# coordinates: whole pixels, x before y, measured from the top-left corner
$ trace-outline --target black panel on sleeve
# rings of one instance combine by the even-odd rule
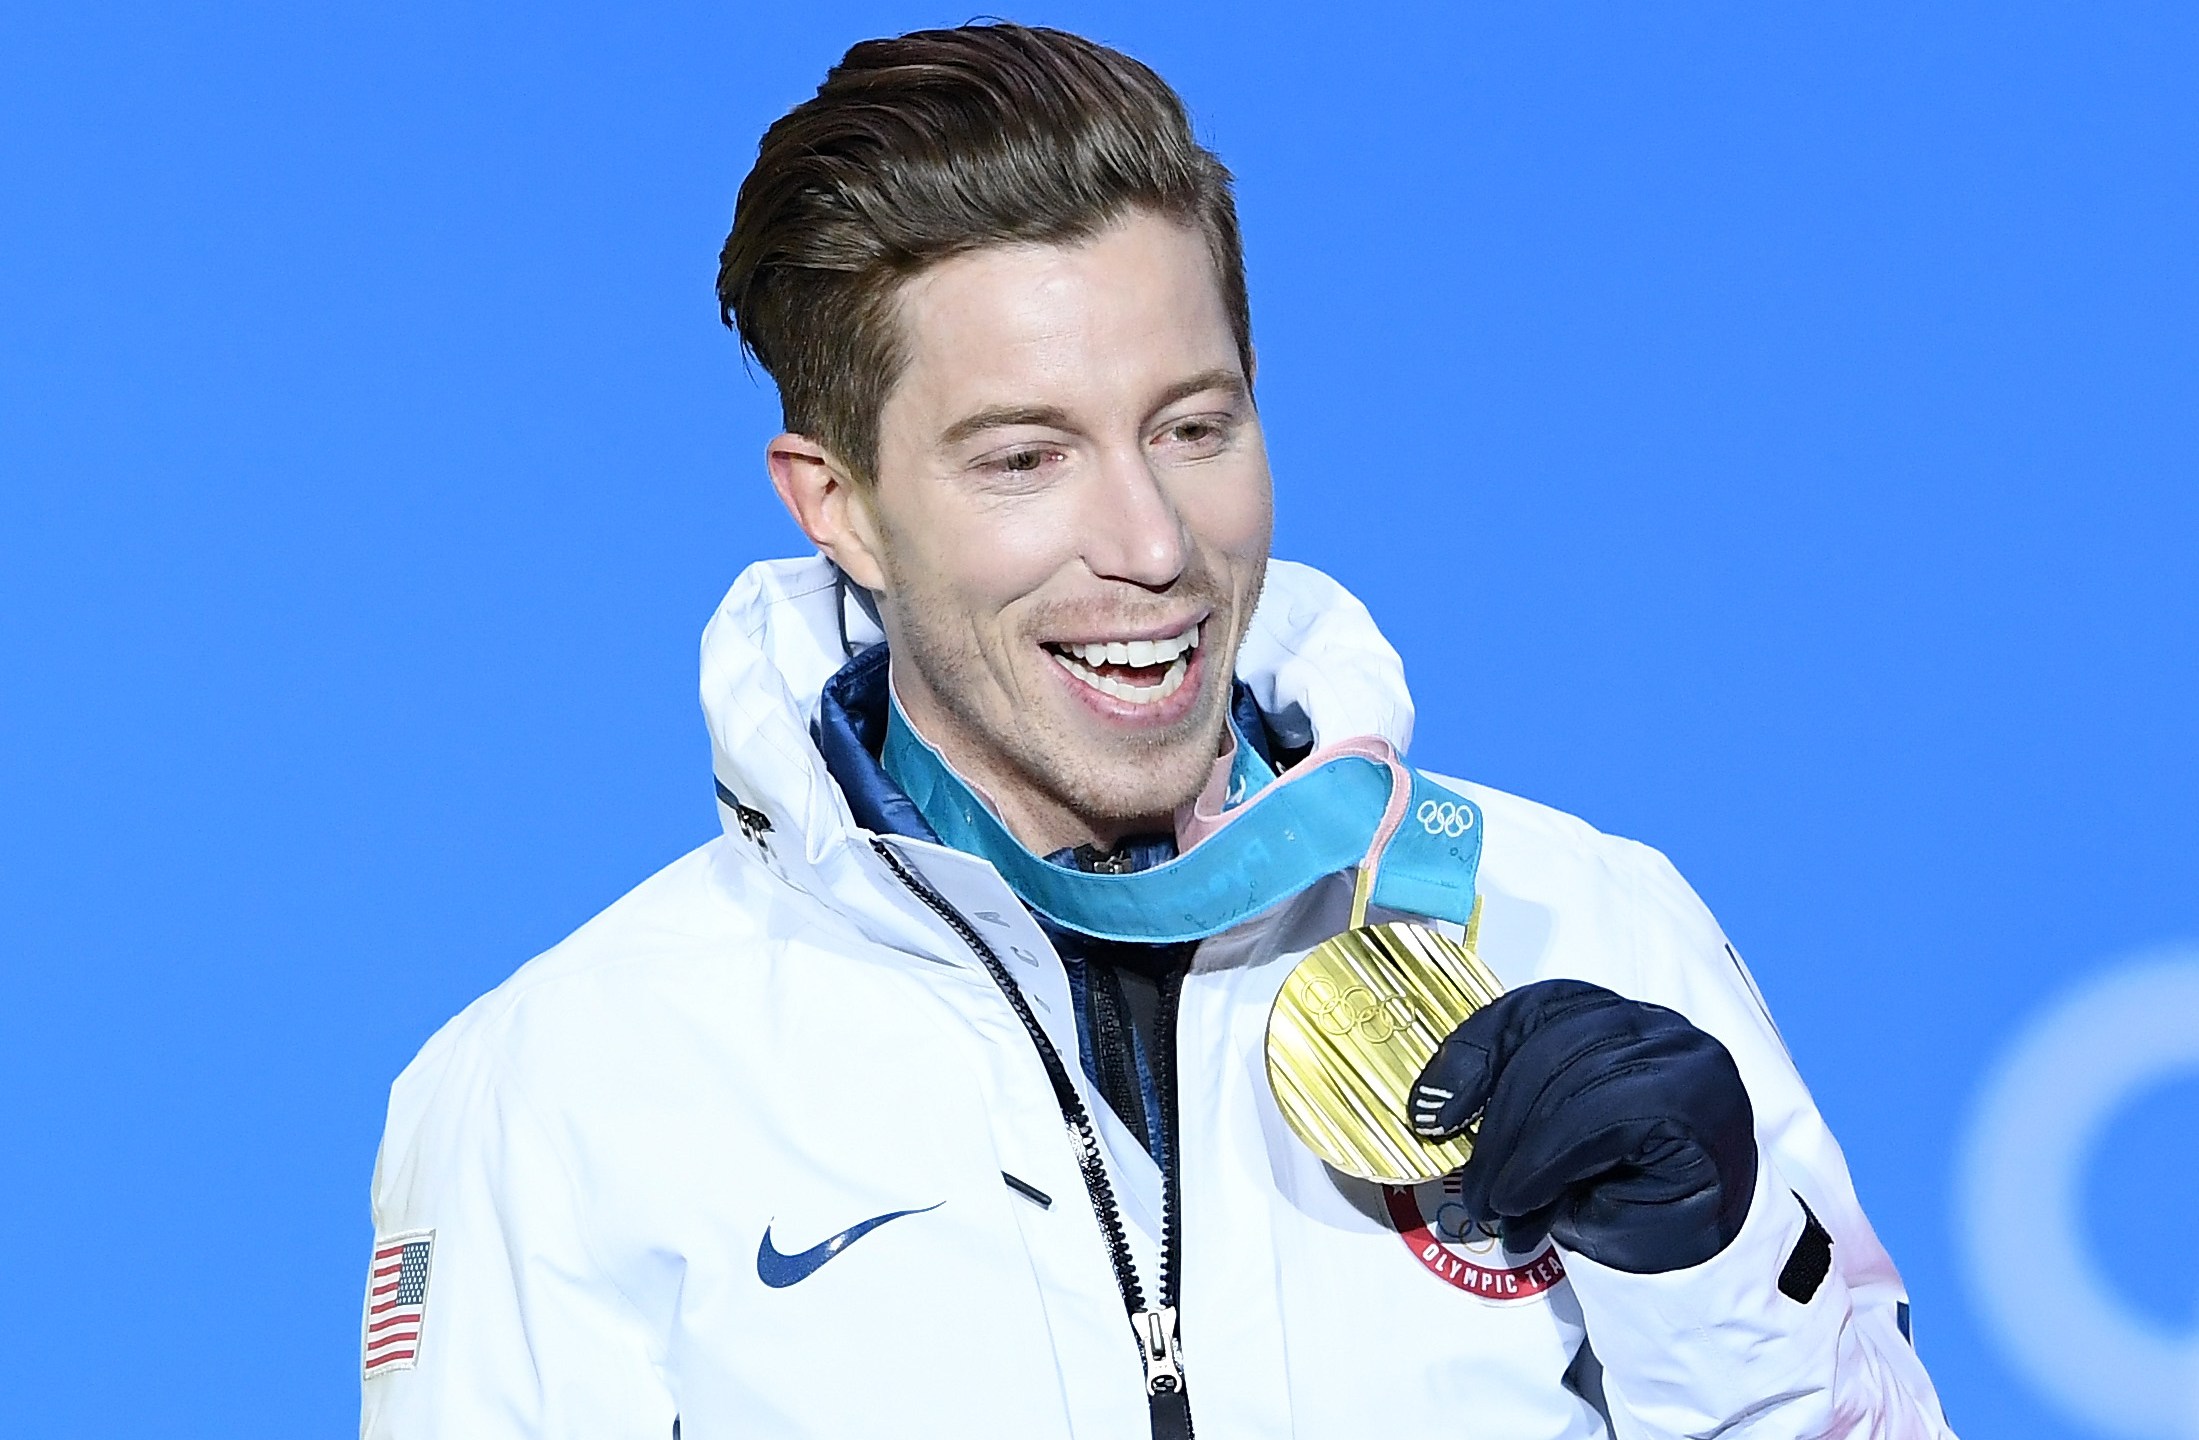
[[[1802,1206],[1806,1223],[1778,1278],[1778,1287],[1781,1293],[1798,1303],[1806,1303],[1814,1297],[1830,1269],[1833,1240],[1804,1201],[1796,1194],[1797,1203]]]

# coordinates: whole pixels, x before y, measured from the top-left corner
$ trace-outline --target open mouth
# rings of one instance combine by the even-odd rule
[[[1098,692],[1131,705],[1157,704],[1174,694],[1186,680],[1191,654],[1199,644],[1200,626],[1196,623],[1182,633],[1164,639],[1047,644],[1045,648],[1070,675]]]

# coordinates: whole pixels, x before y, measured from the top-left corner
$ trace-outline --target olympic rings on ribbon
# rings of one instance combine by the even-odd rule
[[[1416,812],[1416,817],[1429,834],[1457,838],[1462,836],[1474,825],[1473,812],[1469,805],[1427,799],[1422,801]]]

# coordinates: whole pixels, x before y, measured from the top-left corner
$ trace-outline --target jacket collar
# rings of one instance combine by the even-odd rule
[[[870,825],[860,824],[812,736],[825,688],[851,657],[883,641],[883,633],[847,592],[829,561],[816,557],[754,563],[734,582],[703,636],[701,696],[711,740],[721,822],[729,836],[755,848],[780,876],[812,894],[846,900],[850,866],[867,869]],[[1413,714],[1400,660],[1358,600],[1320,571],[1276,559],[1238,658],[1238,675],[1282,746],[1296,748],[1352,736],[1377,735],[1403,753],[1411,738]]]

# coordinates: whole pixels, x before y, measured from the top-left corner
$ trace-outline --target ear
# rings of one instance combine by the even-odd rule
[[[812,438],[789,432],[775,437],[767,447],[766,463],[775,489],[792,517],[808,538],[858,585],[874,593],[884,590],[884,573],[880,558],[879,534],[867,491],[850,480],[846,466]]]

